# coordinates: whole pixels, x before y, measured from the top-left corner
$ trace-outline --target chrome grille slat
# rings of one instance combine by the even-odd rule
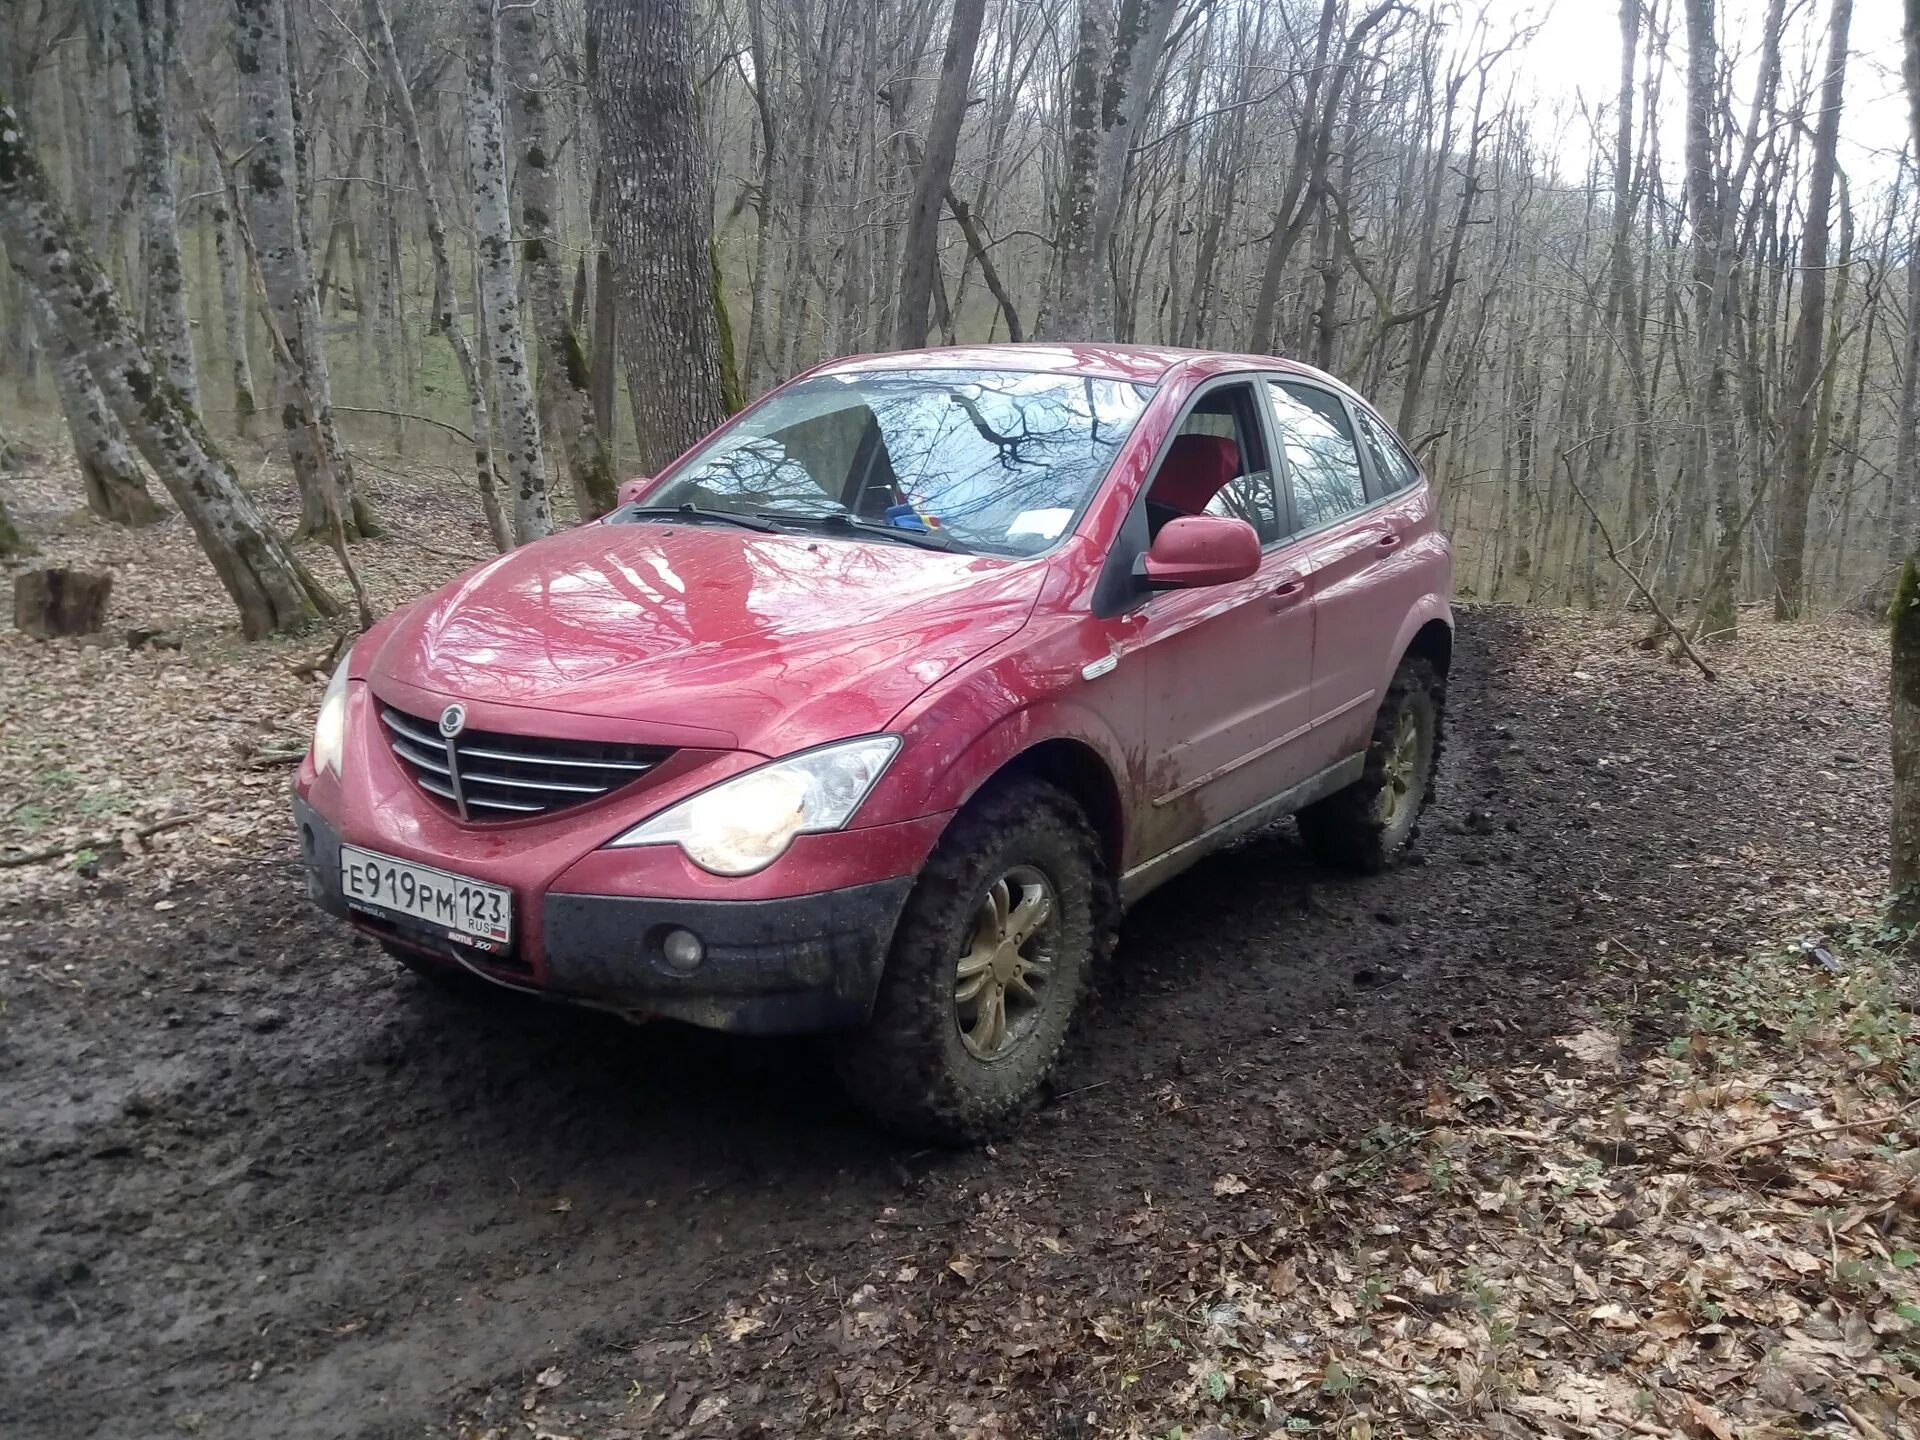
[[[605,793],[611,787],[602,785],[587,785],[516,779],[463,770],[460,775],[463,785],[489,785],[506,788],[521,788],[562,793],[595,795]]]
[[[420,787],[466,819],[504,819],[538,815],[591,801],[637,780],[672,754],[670,750],[626,744],[460,730],[451,740],[438,733],[438,722],[381,704],[378,714],[388,733],[392,752]]]
[[[413,764],[442,776],[451,776],[451,771],[445,760],[444,746],[436,746],[437,757],[418,752],[424,747],[396,738],[393,742],[394,751]]]
[[[493,759],[517,763],[559,767],[588,768],[630,771],[637,775],[655,767],[656,761],[611,761],[567,759],[526,754],[520,754],[462,745],[461,758]]]

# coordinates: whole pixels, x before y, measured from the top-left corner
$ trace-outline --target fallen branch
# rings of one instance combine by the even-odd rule
[[[13,868],[42,862],[89,849],[99,850],[121,846],[128,835],[137,840],[143,840],[161,832],[187,825],[200,818],[204,812],[197,811],[158,820],[128,832],[93,836],[21,854],[0,855],[0,868]]]
[[[1719,1153],[1708,1163],[1720,1165],[1737,1155],[1762,1146],[1779,1144],[1804,1138],[1814,1138],[1877,1127],[1889,1127],[1920,1109],[1920,1099],[1916,1099],[1890,1115],[1830,1126],[1806,1126],[1783,1132],[1778,1135],[1753,1139]]]
[[[1561,459],[1566,468],[1569,487],[1589,515],[1605,547],[1608,559],[1622,572],[1673,637],[1680,649],[1709,681],[1717,679],[1717,673],[1697,653],[1646,585],[1618,553],[1613,537],[1591,502],[1575,480],[1571,456],[1582,446],[1576,446],[1562,454]]]
[[[342,631],[337,633],[333,642],[323,659],[295,665],[292,670],[293,674],[301,678],[309,678],[325,675],[330,677],[342,649],[354,632]]]

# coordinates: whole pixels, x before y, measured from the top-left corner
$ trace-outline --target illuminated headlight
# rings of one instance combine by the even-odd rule
[[[311,749],[312,757],[316,771],[331,770],[337,777],[341,772],[345,732],[349,654],[339,664],[326,687],[316,721]]]
[[[685,800],[608,842],[616,847],[674,843],[700,868],[722,876],[745,876],[765,868],[782,855],[798,834],[840,830],[851,818],[899,748],[898,736],[880,735],[843,742],[779,760],[726,780]]]

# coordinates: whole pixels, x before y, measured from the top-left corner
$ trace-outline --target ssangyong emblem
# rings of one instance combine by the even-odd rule
[[[460,734],[464,727],[466,718],[464,707],[458,703],[446,707],[440,718],[438,727],[441,735],[445,738],[451,740]]]

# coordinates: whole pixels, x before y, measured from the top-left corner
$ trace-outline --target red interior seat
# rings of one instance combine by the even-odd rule
[[[1189,515],[1201,514],[1211,499],[1230,481],[1240,474],[1240,461],[1237,443],[1233,438],[1200,434],[1182,434],[1175,438],[1148,493],[1148,500]]]

